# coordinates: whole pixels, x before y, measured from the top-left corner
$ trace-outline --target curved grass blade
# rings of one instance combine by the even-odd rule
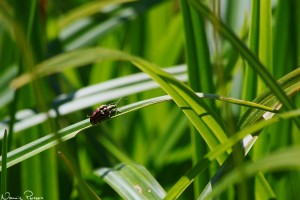
[[[33,142],[27,144],[23,146],[8,153],[8,167],[12,166],[39,153],[57,145],[60,142],[66,141],[74,137],[79,133],[85,129],[90,127],[89,119],[85,119],[85,120],[69,126],[58,131],[57,136],[53,134],[48,135],[41,138]],[[169,95],[164,95],[166,96],[162,96],[138,102],[124,106],[118,108],[118,113],[110,118],[118,117],[130,112],[147,107],[148,106],[163,102],[173,100]],[[206,95],[201,93],[197,94],[202,97]],[[2,159],[1,157],[0,164],[2,167]]]
[[[215,159],[218,155],[227,150],[246,136],[251,134],[255,134],[264,128],[272,124],[279,122],[280,120],[293,118],[299,116],[300,114],[300,109],[297,109],[292,111],[286,112],[280,114],[276,114],[272,119],[260,121],[252,125],[253,126],[248,126],[238,132],[233,136],[229,138],[226,142],[221,145],[220,145],[206,155],[210,160]]]
[[[29,82],[37,77],[42,77],[62,70],[68,68],[81,66],[81,65],[94,63],[103,60],[122,60],[131,62],[141,70],[148,74],[154,81],[158,83],[165,92],[169,94],[186,115],[206,142],[211,149],[215,146],[223,141],[227,138],[225,127],[212,110],[199,98],[195,94],[192,90],[169,74],[165,72],[156,66],[140,58],[132,56],[122,52],[114,50],[99,48],[91,48],[87,49],[70,52],[57,56],[38,65],[35,72],[30,74],[25,74],[18,78],[13,84],[14,86],[19,87]],[[220,156],[219,161],[221,162],[225,159],[225,155],[221,158]]]
[[[83,130],[89,126],[89,120],[87,119],[67,127],[58,131],[57,134],[50,134],[43,137],[27,144],[23,146],[9,152],[8,151],[7,158],[7,166],[8,168],[14,165],[42,152],[50,148],[55,146],[61,142],[66,141],[76,136],[79,132]],[[0,159],[0,170],[2,170],[2,156]]]
[[[101,102],[110,101],[132,94],[136,94],[139,90],[132,90],[132,87],[128,86],[121,90],[117,85],[115,89],[109,87],[108,91],[97,90],[91,89],[95,86],[89,86],[89,87],[81,89],[70,96],[64,95],[56,100],[54,104],[55,108],[49,110],[48,115],[45,113],[36,113],[30,110],[22,110],[17,113],[18,120],[15,124],[14,133],[17,133],[21,131],[43,122],[47,120],[49,116],[54,118],[58,116],[56,112],[61,116],[92,106]],[[211,99],[218,100],[229,103],[238,104],[236,105],[246,106],[267,111],[276,113],[278,110],[262,105],[255,103],[218,95],[205,93],[196,93],[198,97]],[[172,98],[168,95],[146,100],[140,103],[142,105],[147,102],[147,106],[153,104],[172,100]],[[6,121],[10,121],[8,119],[0,123],[0,131],[8,128]],[[157,87],[153,82],[149,82],[150,88],[145,85],[147,84],[142,84],[142,87],[138,86],[138,88],[147,89],[152,88],[152,86]],[[101,84],[100,83],[98,88],[104,89],[105,83]],[[4,134],[0,134],[0,138],[2,138]],[[113,84],[112,80],[107,82]],[[74,99],[70,99],[72,95]],[[119,94],[116,96],[112,94]]]
[[[120,164],[112,168],[102,168],[95,171],[95,174],[102,177],[106,183],[107,183],[124,199],[148,199],[159,200],[163,199],[166,193],[164,190],[151,174],[146,168],[140,165],[134,164]]]
[[[206,36],[207,36],[205,29],[205,23],[201,16],[190,6],[186,0],[181,0],[180,3],[182,12],[182,16],[184,21],[185,39],[185,52],[187,63],[188,83],[191,88],[195,91],[205,91],[214,92],[213,72],[210,60],[210,54],[207,40]],[[191,150],[192,158],[192,162],[195,163],[199,162],[202,157],[204,156],[207,151],[207,147],[203,138],[199,135],[194,133],[196,132],[195,127],[191,127],[190,130],[192,152]],[[196,179],[194,183],[194,196],[198,196],[200,193],[200,188],[203,188],[209,179],[208,172],[203,177]],[[210,108],[215,108],[215,101],[206,102]]]
[[[290,97],[295,95],[296,94],[300,91],[300,68],[298,68],[278,80],[278,82],[286,94],[286,95]],[[267,113],[262,111],[262,112],[248,108],[243,115],[239,123],[239,127],[242,128],[246,127],[251,125],[262,118],[267,119],[268,115],[270,118],[269,113]],[[256,103],[267,106],[267,107],[271,107],[275,109],[280,109],[282,104],[279,102],[277,97],[273,95],[273,93],[268,89],[267,88],[260,96],[256,98],[253,102]]]

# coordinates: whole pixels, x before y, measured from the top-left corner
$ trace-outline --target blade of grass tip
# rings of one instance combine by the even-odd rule
[[[6,193],[7,191],[7,141],[7,132],[5,129],[4,134],[4,136],[2,142],[2,156],[1,154],[2,159],[1,168],[2,168],[1,175],[1,193],[2,195]]]
[[[200,1],[194,0],[189,0],[196,10],[205,16],[211,21],[214,27],[217,23],[221,34],[231,42],[232,46],[234,46],[249,63],[256,73],[260,74],[259,75],[270,89],[278,98],[282,103],[286,109],[291,110],[295,109],[294,105],[274,79],[264,66],[254,54],[244,45],[242,41],[238,39],[236,35],[222,22]],[[298,118],[293,118],[296,124],[300,129],[300,119]]]
[[[100,199],[97,195],[86,183],[82,178],[78,171],[77,171],[71,163],[65,156],[62,152],[59,151],[58,154],[61,159],[71,174],[75,176],[76,183],[75,183],[77,188],[80,195],[83,199],[97,200],[101,200]]]

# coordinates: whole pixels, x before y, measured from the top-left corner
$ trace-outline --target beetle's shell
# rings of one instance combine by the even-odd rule
[[[110,118],[116,111],[116,106],[115,104],[112,104],[108,105],[102,105],[94,111],[90,117],[90,123],[94,125],[95,124],[97,124]]]

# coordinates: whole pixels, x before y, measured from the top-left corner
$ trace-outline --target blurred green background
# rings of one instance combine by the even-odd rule
[[[299,96],[295,95],[300,89],[300,2],[293,0],[240,1],[236,0],[218,1],[122,0],[90,1],[85,0],[65,1],[32,0],[28,1],[0,0],[0,134],[2,139],[1,176],[1,194],[7,197],[23,197],[26,190],[32,191],[34,196],[46,199],[107,199],[134,198],[127,193],[143,194],[136,199],[160,199],[165,198],[202,199],[208,183],[214,185],[220,182],[217,196],[221,199],[300,199],[298,187],[300,183],[300,151],[298,145],[300,141],[299,120]],[[99,105],[117,102],[121,97],[119,115],[95,126],[90,126],[88,117]],[[256,123],[262,121],[264,116],[272,118],[273,114],[253,108],[247,101],[252,101],[278,110],[283,102],[282,112],[289,111],[287,115],[283,115],[260,128]],[[260,136],[257,140],[252,138],[253,146],[248,156],[243,155],[248,148],[237,145],[239,141],[229,140],[237,133],[248,134],[244,129]],[[101,178],[97,170],[107,166],[113,173],[120,162],[133,171],[124,173],[121,177],[111,180]],[[229,99],[220,102],[222,95],[239,99],[247,106],[234,105]],[[196,99],[192,91],[216,95],[209,99]],[[139,186],[147,183],[154,187],[153,195],[144,193]],[[168,93],[176,102],[160,100],[151,99]],[[132,173],[147,171],[152,174],[138,174],[136,178]],[[223,147],[220,154],[207,154]],[[286,76],[277,85],[274,81]],[[191,176],[184,182],[186,172]],[[238,174],[231,173],[227,176],[230,168]],[[240,165],[245,156],[246,165]],[[5,129],[9,135],[3,139]],[[224,168],[219,166],[225,161]],[[134,187],[128,183],[136,183]]]

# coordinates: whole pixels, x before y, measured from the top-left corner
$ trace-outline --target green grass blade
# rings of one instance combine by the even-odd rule
[[[278,81],[283,90],[285,91],[286,95],[290,97],[293,96],[299,92],[300,84],[300,68],[298,68],[280,79]],[[242,128],[252,125],[252,123],[256,122],[256,121],[260,120],[263,115],[267,113],[263,112],[261,112],[257,110],[252,110],[251,108],[247,108],[245,112],[242,116],[239,123],[239,127]],[[268,88],[267,90],[263,92],[260,96],[256,98],[253,102],[270,107],[279,109],[281,107],[281,103],[278,100],[271,92]]]
[[[155,68],[150,64],[138,59],[133,62],[142,68],[142,70],[150,75],[155,81],[159,83],[162,88],[171,96],[176,104],[181,108],[204,139],[210,148],[214,148],[215,144],[220,142],[227,137],[224,131],[224,128],[221,122],[216,120],[216,116],[214,116],[213,111],[208,111],[213,115],[210,114],[202,119],[198,117],[207,112],[205,110],[210,110],[208,106],[202,101],[187,87],[179,82],[175,79],[157,68]]]
[[[213,93],[214,89],[212,68],[210,62],[210,55],[206,36],[205,25],[204,21],[200,15],[192,8],[191,8],[186,0],[181,0],[181,5],[182,13],[184,24],[185,31],[186,53],[186,57],[188,68],[188,82],[190,87],[195,91],[209,91]],[[204,156],[207,151],[207,146],[202,138],[197,134],[195,129],[191,126],[192,153],[192,157],[193,163],[197,163]],[[206,183],[209,179],[208,174],[210,173],[204,173],[207,175],[195,180],[194,184],[195,196],[197,196],[200,194],[200,190],[204,188]],[[212,108],[215,102],[211,101],[207,102]]]
[[[7,167],[10,167],[31,157],[56,145],[60,142],[65,141],[74,137],[81,131],[86,127],[88,126],[89,122],[88,120],[83,120],[85,121],[80,122],[65,128],[59,131],[58,132],[57,136],[54,134],[47,135],[43,137],[25,145],[21,147],[11,151],[8,153],[7,162]],[[0,162],[2,168],[2,158]]]
[[[259,45],[259,59],[271,74],[273,72],[272,57],[272,20],[271,22],[272,17],[272,13],[271,0],[267,0],[263,1],[260,1],[260,5],[259,8],[260,12],[259,19],[260,20],[259,25],[259,39],[258,37]]]
[[[210,61],[210,55],[207,43],[206,33],[205,31],[204,20],[191,8],[190,8],[186,1],[181,1],[181,3],[183,14],[185,29],[186,51],[188,67],[189,83],[193,90],[197,91],[214,92],[214,86],[213,81],[211,77],[213,77],[212,68]]]
[[[280,0],[278,3],[278,7],[275,13],[273,41],[273,67],[274,65],[273,72],[275,77],[280,77],[289,72],[293,69],[293,67],[298,65],[297,58],[297,45],[294,44],[294,40],[297,41],[299,40],[295,37],[297,34],[295,30],[297,28],[290,22],[293,17],[293,5],[289,2]],[[281,31],[283,30],[290,30],[288,31]],[[296,53],[289,53],[294,52]],[[295,20],[297,19],[292,19]]]
[[[251,4],[251,22],[249,30],[249,49],[256,55],[258,55],[258,51],[259,25],[259,0],[253,0]],[[252,67],[251,68],[247,62],[246,65],[244,72],[243,91],[243,99],[248,100],[253,100],[257,95],[257,85],[258,87],[257,80],[257,75]]]
[[[95,174],[102,177],[123,199],[149,199],[160,200],[164,198],[165,194],[164,190],[150,173],[143,166],[135,164],[120,164],[112,168],[102,168],[96,171]]]

